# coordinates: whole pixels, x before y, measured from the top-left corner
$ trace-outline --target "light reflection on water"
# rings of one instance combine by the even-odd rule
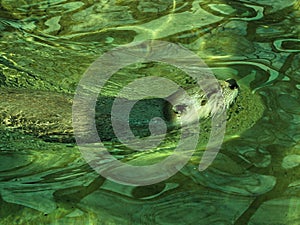
[[[254,126],[245,131],[241,125],[227,142],[223,144],[221,151],[211,167],[201,174],[197,169],[197,156],[179,173],[162,183],[144,187],[132,187],[113,183],[101,177],[88,167],[81,157],[77,148],[71,144],[45,142],[35,137],[1,128],[0,140],[1,198],[0,220],[2,224],[200,224],[299,224],[299,162],[299,76],[299,26],[299,2],[291,0],[229,2],[223,1],[104,1],[93,3],[86,1],[14,1],[6,0],[1,2],[0,35],[1,52],[0,59],[0,82],[3,94],[8,88],[19,91],[40,90],[56,92],[73,93],[80,78],[90,63],[102,53],[119,45],[152,38],[181,44],[198,54],[212,69],[219,79],[233,77],[242,85],[253,90],[253,96],[260,96],[264,109],[262,117],[254,120]],[[122,80],[112,80],[105,94],[112,95],[117,91],[115,84],[121,85],[131,78],[125,69]],[[256,107],[250,107],[247,113],[237,115],[237,126],[248,123],[256,112]],[[158,71],[166,73],[174,73],[174,79],[180,78],[180,74],[167,67]],[[145,161],[160,156],[158,151],[142,156]],[[32,106],[29,101],[19,106],[20,110]],[[1,102],[1,114],[5,113],[5,103]],[[111,149],[118,152],[118,147],[112,144]],[[12,105],[15,95],[10,94]]]

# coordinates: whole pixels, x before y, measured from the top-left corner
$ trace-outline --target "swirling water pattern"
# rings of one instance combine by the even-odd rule
[[[186,1],[177,0],[157,1],[87,1],[50,0],[46,1],[26,0],[19,1],[3,0],[0,6],[0,82],[2,95],[8,90],[18,90],[38,96],[41,90],[47,93],[46,101],[56,102],[58,107],[64,107],[57,103],[57,93],[68,95],[74,93],[77,83],[88,66],[102,53],[122,44],[149,39],[158,39],[180,44],[197,53],[212,69],[219,79],[232,77],[262,99],[264,110],[262,117],[244,132],[235,134],[225,143],[213,164],[205,171],[200,173],[196,168],[198,162],[195,158],[177,174],[164,182],[144,187],[133,187],[114,183],[98,175],[82,159],[76,145],[54,142],[50,143],[17,130],[0,129],[0,180],[1,205],[0,212],[0,224],[237,224],[283,224],[295,225],[300,223],[300,175],[300,142],[299,121],[300,57],[299,38],[300,4],[297,0],[251,1],[202,0]],[[107,96],[113,96],[119,88],[131,79],[128,71],[124,70],[114,78],[105,90]],[[152,72],[172,74],[171,78],[179,80],[182,76],[172,68],[166,67]],[[155,152],[143,155],[143,160],[151,160],[160,153]],[[19,103],[20,110],[30,107],[31,103],[28,97],[23,106]],[[116,152],[122,148],[112,143],[107,143]],[[255,111],[239,119],[249,121]],[[5,111],[1,103],[1,116]],[[14,91],[8,96],[15,97]],[[50,103],[48,111],[52,112]],[[57,117],[62,116],[55,112]]]

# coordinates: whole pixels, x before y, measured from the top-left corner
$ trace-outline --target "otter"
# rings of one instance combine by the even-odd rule
[[[0,124],[6,128],[18,129],[41,138],[46,141],[67,142],[67,143],[75,141],[73,134],[72,119],[72,113],[73,95],[46,91],[5,89],[0,90],[1,97],[0,112]],[[196,118],[190,110],[185,98],[179,92],[175,92],[166,99],[144,99],[137,102],[130,113],[129,121],[124,121],[120,118],[121,122],[129,123],[134,135],[141,137],[145,137],[151,135],[149,128],[149,122],[152,118],[159,117],[165,120],[169,131],[174,128],[174,124],[178,123],[179,119],[183,120],[185,125],[195,121]],[[102,141],[113,141],[117,139],[115,136],[111,121],[111,108],[115,98],[100,95],[97,101],[95,111],[95,121],[98,133]],[[205,118],[214,113],[215,107],[213,101],[213,93],[209,96],[204,94],[196,84],[186,90],[188,94],[193,97],[191,99],[197,102],[199,106],[197,112],[200,118]],[[225,104],[228,109],[237,97],[239,87],[234,79],[230,79],[225,81],[219,81],[224,99]],[[174,105],[169,103],[168,99],[173,101]],[[131,100],[128,100],[129,105]]]

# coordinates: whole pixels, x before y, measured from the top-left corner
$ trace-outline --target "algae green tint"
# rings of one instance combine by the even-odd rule
[[[80,81],[75,94],[72,111],[73,124],[76,141],[83,156],[93,169],[105,177],[118,183],[139,186],[154,184],[167,179],[178,172],[190,159],[198,143],[199,131],[199,118],[194,122],[182,127],[180,139],[172,154],[155,164],[144,166],[135,166],[124,163],[118,160],[111,155],[103,144],[98,134],[95,122],[95,107],[98,96],[102,88],[112,75],[122,68],[134,63],[161,62],[175,66],[197,81],[197,85],[207,94],[213,91],[218,102],[218,109],[212,118],[212,128],[206,150],[199,164],[199,170],[203,171],[210,165],[216,156],[223,141],[225,131],[226,115],[222,93],[218,82],[206,64],[194,53],[178,45],[169,42],[149,40],[122,46],[109,51],[96,60],[88,69]],[[148,137],[139,139],[131,132],[129,124],[124,124],[122,118],[128,121],[130,112],[136,102],[149,97],[162,98],[174,104],[168,97],[181,87],[173,81],[157,76],[136,79],[122,90],[123,94],[131,90],[135,90],[138,97],[135,102],[128,104],[127,100],[119,97],[115,99],[112,109],[111,118],[114,131],[117,137],[125,146],[136,151],[145,151],[157,147],[163,139],[167,131],[164,121],[160,118],[153,118],[148,125],[152,135]],[[193,115],[197,115],[198,102],[182,90],[184,96],[189,104],[189,109]],[[154,87],[145,91],[142,87],[146,85]]]

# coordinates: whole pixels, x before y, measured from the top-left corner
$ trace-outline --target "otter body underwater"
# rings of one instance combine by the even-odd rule
[[[2,100],[0,104],[0,118],[5,128],[16,128],[28,133],[42,138],[47,141],[71,142],[75,141],[73,133],[72,120],[72,105],[73,95],[43,91],[17,90],[2,88],[0,92]],[[149,122],[152,118],[159,117],[165,119],[168,127],[172,129],[179,118],[185,120],[188,124],[194,120],[194,116],[190,113],[184,98],[181,98],[180,93],[173,93],[170,97],[175,104],[172,105],[167,101],[163,99],[147,99],[139,101],[135,104],[130,113],[129,124],[135,136],[144,137],[151,135],[149,128]],[[97,130],[102,141],[111,141],[116,140],[111,122],[111,108],[115,98],[104,96],[99,96],[97,102],[95,110],[95,118]],[[198,102],[200,106],[197,112],[200,118],[208,117],[213,111],[213,103],[210,102],[210,96],[205,95],[197,85],[187,90],[194,100]],[[219,81],[224,98],[226,108],[230,107],[237,97],[239,90],[237,83],[232,79],[225,81]],[[127,124],[128,121],[121,121]]]

